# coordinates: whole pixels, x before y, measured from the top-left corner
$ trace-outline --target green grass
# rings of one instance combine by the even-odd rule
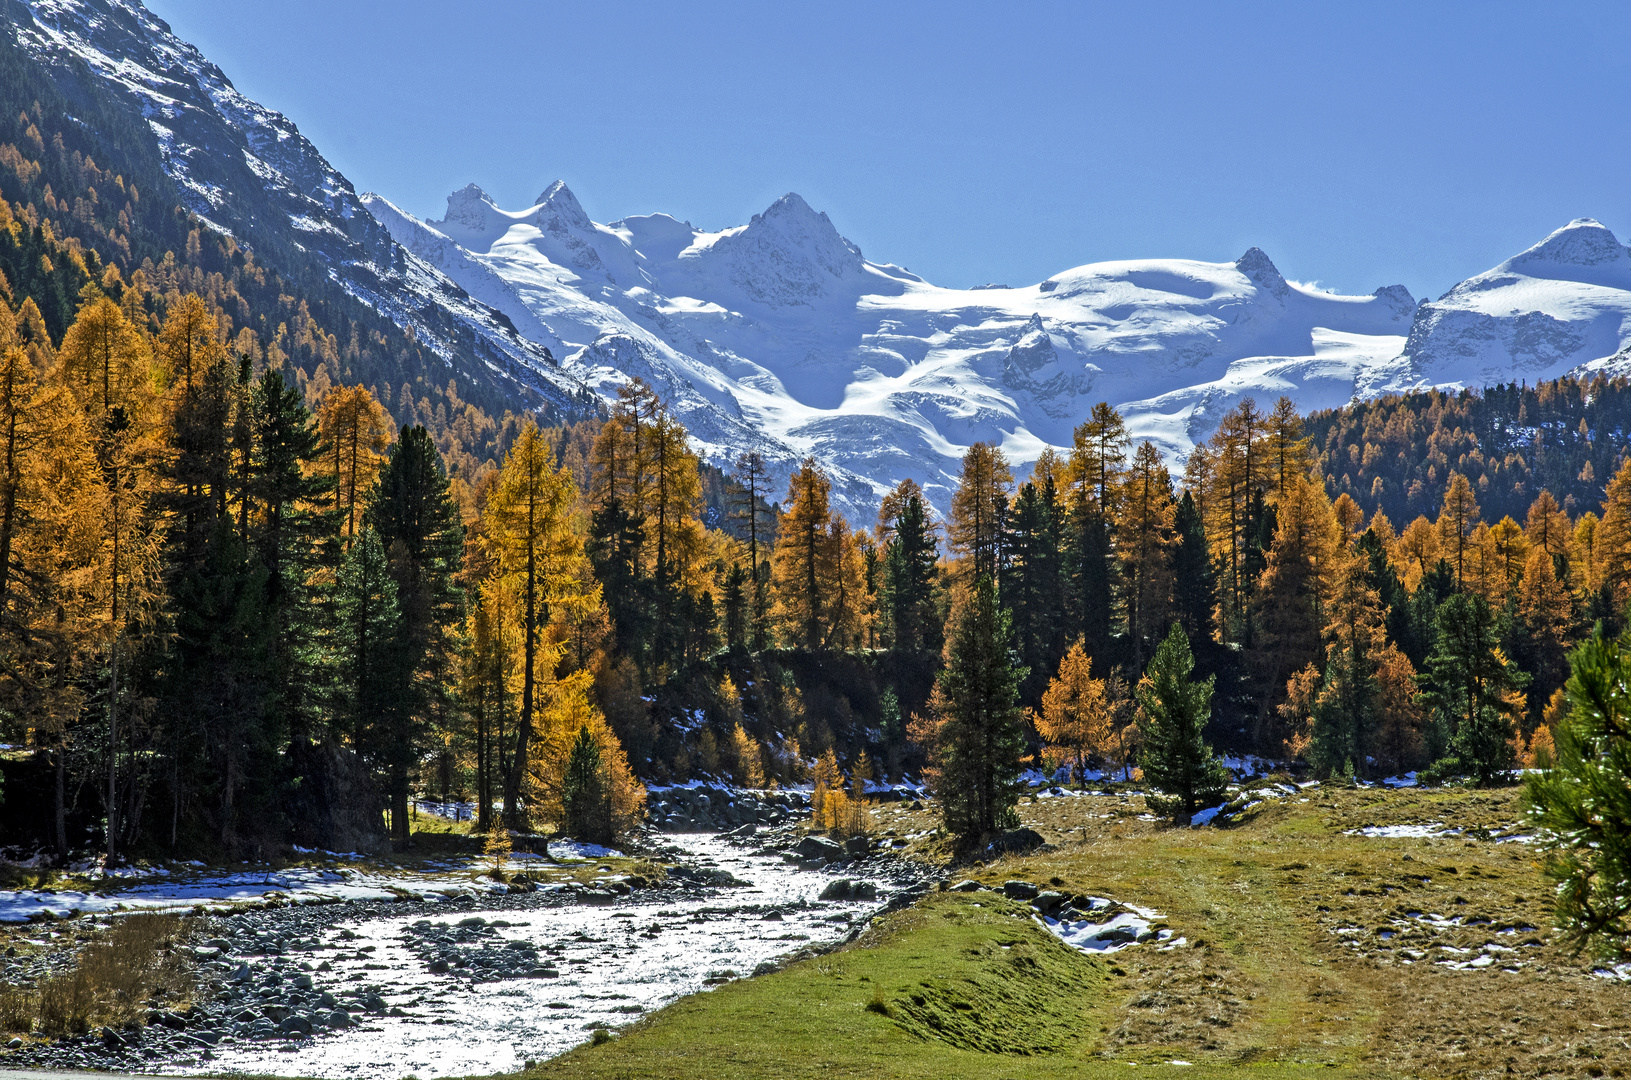
[[[1142,1076],[1141,1068],[1182,1057],[1159,1046],[1106,1054],[1105,1034],[1114,1023],[1127,978],[1116,956],[1098,959],[1070,950],[1035,924],[1027,909],[992,895],[943,893],[879,921],[849,948],[794,964],[782,971],[689,998],[631,1027],[610,1043],[585,1047],[539,1066],[532,1075],[586,1077],[934,1077]],[[1348,1072],[1312,1065],[1280,1063],[1252,1071],[1279,1076],[1343,1076]],[[1186,1076],[1213,1076],[1219,1069],[1198,1061]]]
[[[1558,950],[1548,930],[1548,887],[1527,847],[1491,840],[1522,820],[1517,790],[1392,792],[1331,788],[1265,804],[1233,828],[1188,830],[1141,820],[1141,799],[1120,795],[1023,803],[1020,815],[1050,841],[1050,849],[956,872],[994,885],[1014,877],[1157,909],[1187,945],[1166,951],[1145,945],[1100,958],[1075,953],[1041,930],[1020,907],[989,893],[932,895],[914,908],[879,919],[853,946],[683,1000],[626,1028],[608,1043],[586,1046],[530,1070],[538,1077],[855,1077],[1016,1078],[1147,1076],[1149,1068],[1183,1060],[1182,1076],[1541,1076],[1595,1078],[1631,1076],[1631,986],[1594,976],[1591,963]],[[1388,839],[1343,835],[1362,825],[1431,822],[1476,829],[1463,837]],[[879,829],[914,835],[932,824],[929,813],[879,807]],[[1495,967],[1454,971],[1437,961],[1473,955],[1491,940],[1514,949]],[[1430,924],[1411,912],[1461,917],[1456,925]]]

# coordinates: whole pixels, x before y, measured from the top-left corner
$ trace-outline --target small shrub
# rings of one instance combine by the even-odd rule
[[[26,1034],[32,1031],[38,1014],[39,1004],[37,994],[24,988],[8,987],[0,991],[0,1032]]]
[[[505,865],[512,852],[511,838],[508,829],[495,820],[488,832],[484,844],[484,854],[490,861],[489,876],[493,879],[499,881],[505,880]]]
[[[866,1011],[872,1012],[885,1017],[891,1017],[892,1013],[889,1005],[883,994],[882,987],[875,987],[872,997],[865,1007]]]

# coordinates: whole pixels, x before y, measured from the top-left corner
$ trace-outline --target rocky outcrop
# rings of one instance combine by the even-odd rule
[[[673,832],[718,832],[750,825],[780,825],[808,806],[808,798],[799,792],[759,792],[728,789],[723,787],[700,786],[651,789],[647,813],[648,821],[659,830]]]

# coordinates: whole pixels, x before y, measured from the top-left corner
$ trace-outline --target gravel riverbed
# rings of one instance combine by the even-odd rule
[[[375,901],[289,907],[212,916],[194,941],[202,983],[191,1010],[148,1014],[148,1023],[0,1053],[0,1066],[196,1074],[244,1073],[389,1080],[503,1072],[556,1054],[691,993],[772,968],[782,959],[825,948],[857,932],[879,909],[906,904],[933,885],[928,869],[858,844],[848,850],[785,828],[756,831],[751,825],[734,833],[660,836],[662,858],[680,865],[657,887],[607,873],[601,885],[505,895],[465,893],[448,900]]]

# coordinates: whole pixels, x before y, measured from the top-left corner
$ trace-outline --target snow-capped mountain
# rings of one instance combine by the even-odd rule
[[[596,224],[562,183],[551,184],[530,207],[505,211],[473,185],[452,194],[442,220],[419,220],[377,195],[360,196],[286,118],[238,94],[224,74],[135,0],[0,0],[15,40],[74,98],[89,95],[119,102],[132,139],[147,140],[189,209],[291,274],[317,274],[406,327],[452,365],[496,377],[519,405],[612,396],[631,375],[648,379],[672,402],[708,458],[725,464],[747,446],[761,449],[784,476],[803,455],[814,455],[835,478],[837,504],[865,523],[883,492],[907,475],[918,479],[944,511],[966,446],[995,441],[1022,470],[1048,446],[1069,446],[1073,428],[1098,400],[1119,405],[1134,436],[1151,439],[1177,460],[1243,397],[1289,397],[1308,410],[1398,388],[1545,379],[1571,371],[1631,372],[1631,253],[1598,222],[1577,220],[1525,252],[1421,305],[1400,285],[1345,297],[1287,281],[1259,248],[1227,263],[1164,259],[1086,264],[1025,287],[942,288],[892,264],[872,261],[796,193],[784,196],[745,225],[711,233],[661,213]]]
[[[1422,304],[1400,357],[1368,374],[1359,389],[1364,393],[1426,385],[1479,388],[1503,382],[1548,380],[1569,372],[1631,373],[1631,252],[1603,224],[1584,218],[1570,222],[1524,252],[1455,286],[1440,299]]]
[[[1179,457],[1243,396],[1289,394],[1306,408],[1346,403],[1360,375],[1400,354],[1417,304],[1400,285],[1357,298],[1327,294],[1286,281],[1265,253],[1253,248],[1234,263],[1153,260],[1085,265],[1025,288],[942,289],[894,265],[872,262],[796,194],[786,195],[744,226],[711,233],[661,214],[595,224],[564,184],[554,183],[528,209],[504,211],[474,185],[452,194],[442,220],[420,221],[376,195],[362,199],[398,241],[562,358],[563,368],[605,393],[630,374],[640,374],[668,393],[707,449],[726,453],[752,431],[794,455],[813,454],[848,479],[847,500],[865,507],[904,475],[917,478],[944,508],[964,449],[977,440],[999,443],[1023,467],[1049,445],[1066,446],[1091,404],[1105,399],[1122,407],[1132,431]]]
[[[540,393],[545,400],[566,401],[581,391],[581,384],[559,373],[545,347],[525,336],[427,264],[404,251],[358,200],[352,184],[330,165],[289,119],[239,94],[223,72],[136,0],[5,0],[6,23],[18,46],[45,70],[70,100],[105,102],[127,119],[117,136],[142,143],[143,155],[155,151],[187,210],[255,251],[262,262],[295,279],[320,274],[402,327],[412,327],[421,343],[469,376],[492,377]]]

